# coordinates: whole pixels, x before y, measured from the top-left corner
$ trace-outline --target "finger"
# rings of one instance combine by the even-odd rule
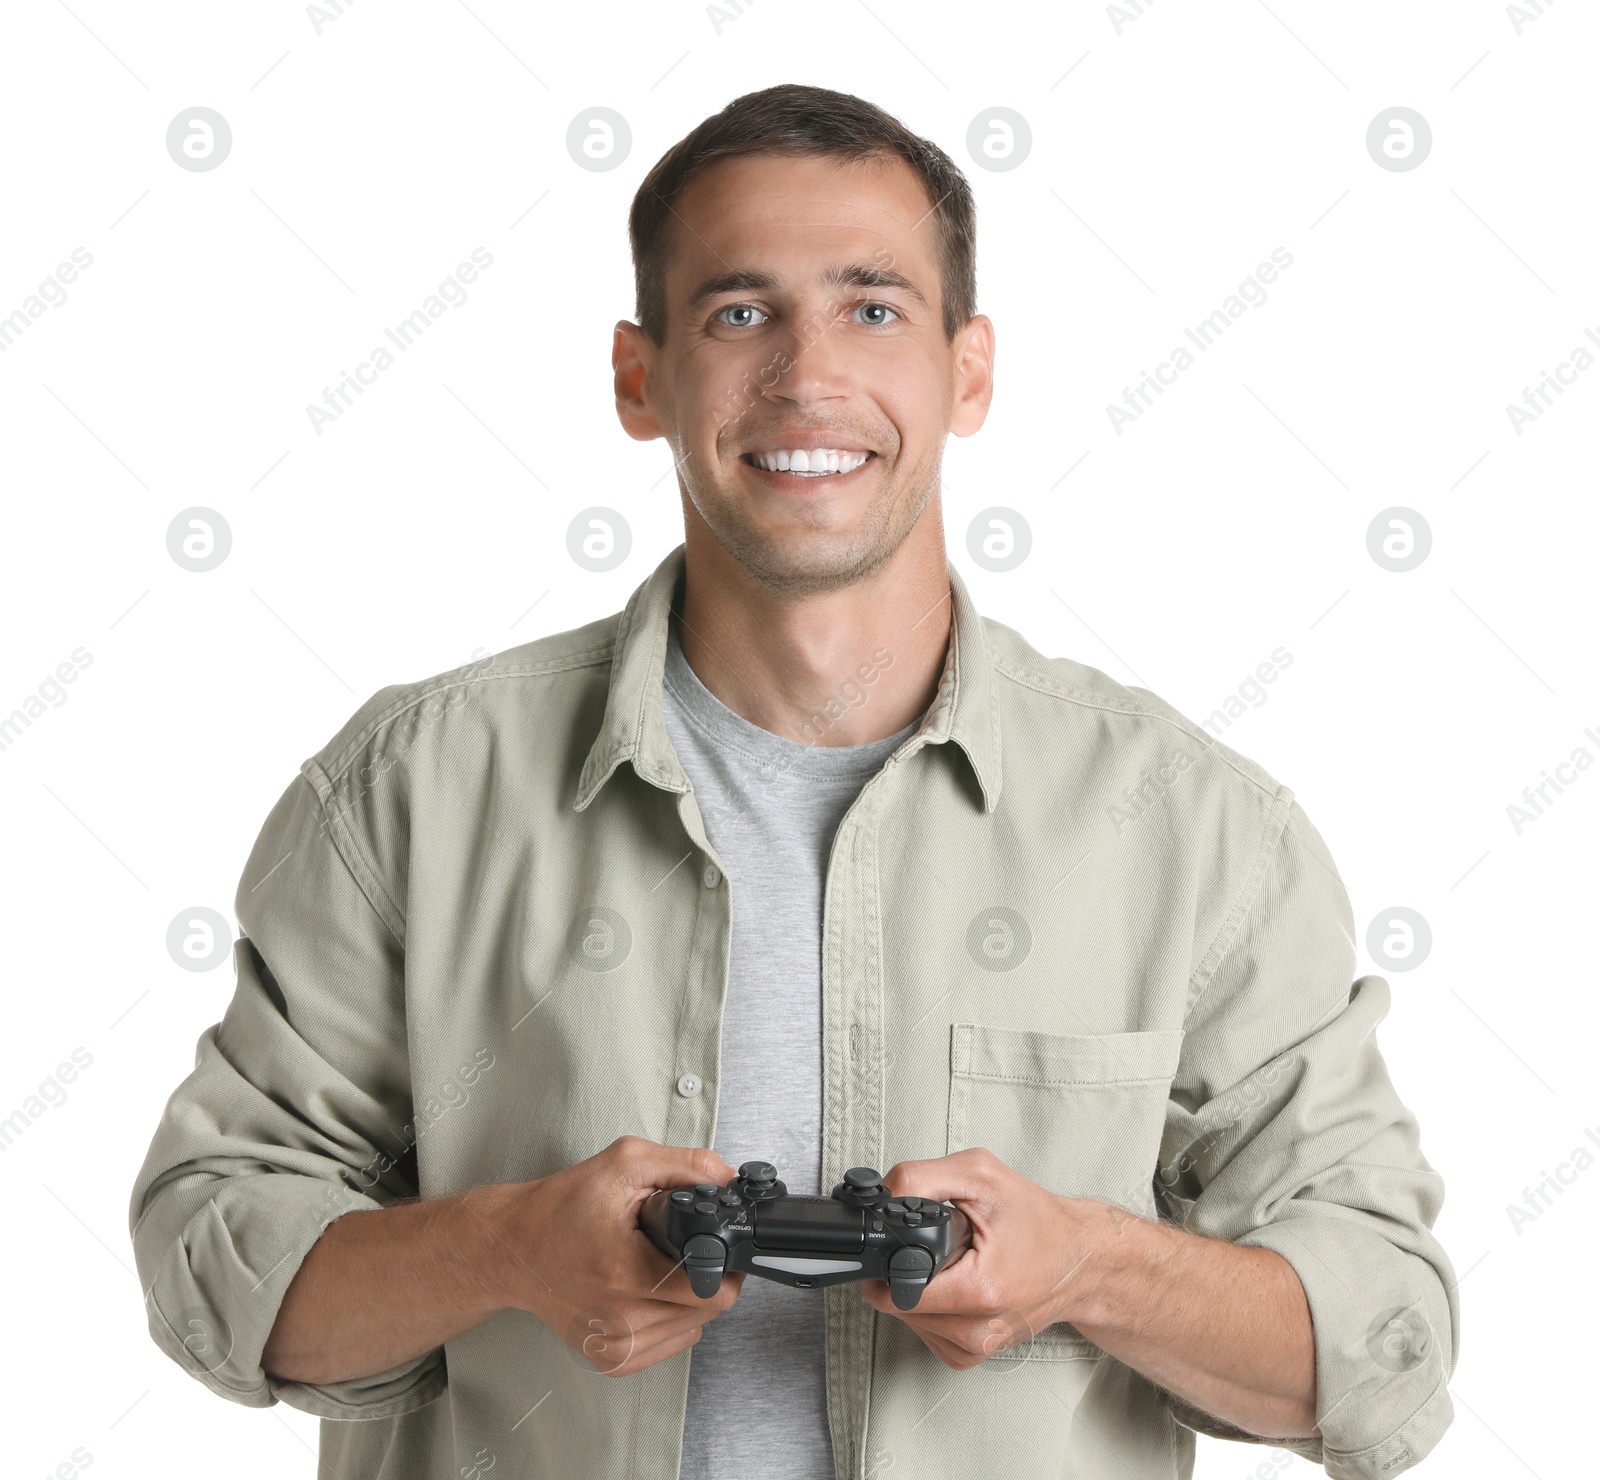
[[[614,1161],[629,1189],[648,1191],[703,1182],[727,1183],[736,1172],[714,1149],[672,1146],[654,1142],[642,1137],[628,1135],[617,1138],[600,1155]]]
[[[731,1284],[711,1300],[692,1299],[692,1305],[681,1305],[644,1297],[626,1298],[616,1305],[590,1307],[590,1320],[572,1323],[562,1329],[563,1339],[597,1370],[612,1376],[637,1369],[662,1355],[662,1346],[679,1347],[685,1334],[698,1331],[729,1309],[737,1294],[737,1285]]]
[[[942,1359],[965,1353],[965,1360],[957,1365],[972,1365],[993,1355],[1027,1343],[1034,1333],[1024,1318],[1012,1311],[993,1312],[985,1318],[968,1315],[924,1313],[920,1305],[912,1312],[899,1312],[886,1300],[881,1304],[869,1295],[869,1303],[904,1322]]]
[[[897,1196],[910,1195],[935,1198],[945,1202],[959,1201],[978,1204],[989,1202],[996,1187],[997,1160],[987,1149],[978,1147],[937,1158],[906,1161],[895,1164],[885,1176],[884,1183]]]
[[[964,1315],[969,1318],[982,1315],[991,1309],[989,1296],[981,1276],[979,1256],[974,1250],[968,1250],[940,1270],[922,1290],[914,1312],[921,1315],[936,1314]],[[894,1307],[887,1282],[875,1278],[861,1282],[862,1293],[875,1307],[888,1313],[905,1314]]]
[[[947,1366],[956,1369],[965,1369],[979,1364],[988,1354],[982,1352],[974,1353],[957,1343],[931,1332],[919,1331],[918,1335],[928,1349]]]
[[[702,1336],[704,1323],[684,1314],[665,1322],[657,1322],[639,1330],[632,1329],[598,1340],[592,1339],[576,1350],[596,1371],[608,1376],[627,1376],[642,1370],[697,1342]]]

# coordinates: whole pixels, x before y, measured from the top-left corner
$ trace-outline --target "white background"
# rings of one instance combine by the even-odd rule
[[[93,661],[0,755],[7,1019],[0,1041],[0,1118],[22,1108],[76,1047],[93,1063],[2,1152],[7,1474],[43,1476],[83,1445],[99,1477],[164,1475],[189,1464],[240,1478],[314,1474],[315,1420],[227,1405],[186,1376],[149,1342],[127,1231],[128,1193],[164,1102],[231,993],[232,969],[181,970],[165,948],[170,921],[202,904],[225,915],[256,830],[297,769],[373,691],[614,612],[682,532],[665,446],[626,440],[611,409],[610,329],[634,310],[624,220],[633,189],[660,152],[739,92],[791,80],[859,92],[946,148],[978,193],[980,306],[998,325],[998,394],[986,429],[948,447],[945,512],[951,554],[985,613],[1204,719],[1280,645],[1294,662],[1224,737],[1295,789],[1347,880],[1359,931],[1394,905],[1421,912],[1434,944],[1411,971],[1362,955],[1394,988],[1379,1044],[1448,1191],[1436,1230],[1457,1264],[1464,1321],[1452,1427],[1422,1472],[1453,1477],[1570,1476],[1591,1463],[1596,1165],[1518,1232],[1506,1208],[1600,1131],[1593,921],[1600,767],[1586,772],[1518,834],[1506,808],[1581,745],[1600,759],[1594,558],[1598,366],[1518,436],[1505,409],[1600,327],[1595,210],[1595,12],[1566,3],[1519,27],[1500,3],[1160,2],[1118,26],[1102,5],[756,4],[718,25],[700,4],[612,3],[539,12],[501,0],[359,3],[318,29],[301,6],[18,1],[5,17],[0,318],[81,247],[94,263],[0,355],[5,507],[0,716],[21,705],[80,646]],[[479,246],[495,258],[468,296],[319,436],[305,410]],[[1138,422],[1116,433],[1105,410],[1280,246],[1294,265]],[[617,571],[591,575],[567,555],[568,521],[595,503],[626,517],[634,549]],[[1035,544],[1012,574],[981,570],[965,548],[972,516],[993,504],[1022,512]],[[213,172],[180,170],[164,148],[169,121],[199,104],[229,120],[233,151]],[[1414,172],[1380,169],[1365,149],[1369,121],[1400,104],[1430,121],[1433,152]],[[568,123],[594,105],[624,114],[633,150],[617,170],[585,172],[566,153]],[[1418,569],[1388,572],[1367,553],[1368,524],[1396,504],[1425,517],[1434,546]],[[1033,150],[1015,170],[985,171],[966,150],[968,124],[998,105],[1029,120]],[[230,558],[197,575],[166,552],[173,516],[200,504],[232,528]],[[1202,1440],[1197,1474],[1217,1480],[1312,1467],[1260,1448]]]

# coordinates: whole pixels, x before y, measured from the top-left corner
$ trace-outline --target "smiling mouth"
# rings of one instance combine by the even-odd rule
[[[812,479],[843,476],[857,470],[878,455],[872,452],[825,449],[794,449],[760,453],[743,453],[739,458],[745,464],[762,471]]]

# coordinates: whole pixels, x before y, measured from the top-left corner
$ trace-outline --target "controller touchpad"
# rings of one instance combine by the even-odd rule
[[[755,1211],[754,1243],[758,1248],[779,1249],[789,1252],[804,1250],[822,1253],[860,1252],[864,1246],[865,1214],[861,1211],[843,1208],[833,1199],[810,1200],[792,1196],[772,1204],[758,1205]]]

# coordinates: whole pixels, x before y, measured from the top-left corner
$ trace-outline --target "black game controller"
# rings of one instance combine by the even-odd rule
[[[960,1209],[931,1199],[890,1194],[875,1168],[851,1168],[829,1198],[789,1195],[773,1164],[750,1160],[724,1188],[706,1184],[652,1192],[641,1208],[640,1225],[658,1248],[684,1265],[694,1293],[706,1300],[716,1295],[724,1274],[742,1272],[801,1288],[822,1287],[872,1278],[886,1281],[897,1309],[914,1309],[932,1276],[970,1246],[970,1223]]]

